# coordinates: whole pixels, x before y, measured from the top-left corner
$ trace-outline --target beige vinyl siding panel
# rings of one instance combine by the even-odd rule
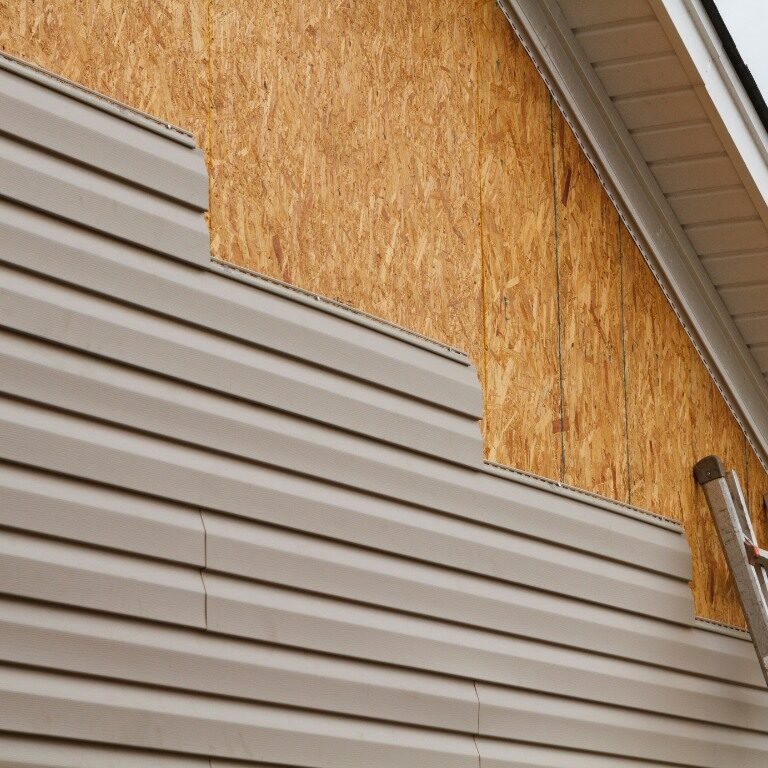
[[[199,510],[149,497],[131,494],[66,477],[42,473],[21,466],[0,465],[0,525],[53,537],[195,566],[202,567],[205,561],[205,539]]]
[[[0,538],[0,570],[3,592],[12,595],[89,608],[201,627],[205,625],[205,601],[198,571],[172,565],[33,536],[7,531]]]
[[[99,768],[210,768],[207,758],[175,755],[121,748],[114,748],[97,745],[57,740],[43,740],[30,736],[0,734],[0,752],[3,756],[5,765],[12,768]]]
[[[482,404],[476,374],[459,353],[312,296],[209,262],[207,244],[193,239],[182,257],[135,211],[166,211],[168,221],[187,221],[205,195],[205,177],[197,151],[128,120],[27,80],[2,86],[38,110],[62,116],[62,136],[36,132],[18,153],[10,145],[25,140],[23,121],[5,147],[22,183],[0,203],[0,752],[10,766],[341,768],[423,766],[439,768],[683,765],[729,768],[765,760],[768,705],[751,645],[743,639],[705,629],[692,618],[690,555],[679,526],[632,508],[483,463],[478,422]],[[114,210],[103,222],[93,208],[79,213],[70,165]],[[25,197],[51,157],[58,175],[53,196]],[[103,142],[89,164],[76,154],[81,144]],[[194,187],[174,192],[155,170]]]
[[[114,115],[101,112],[92,105],[56,93],[34,81],[26,79],[6,70],[0,70],[0,93],[6,108],[3,124],[3,133],[90,168],[98,173],[107,173],[126,182],[169,197],[198,211],[208,208],[207,180],[197,152],[191,152],[185,147],[175,147],[167,141],[164,147],[143,127],[124,122],[119,136],[114,133]]]

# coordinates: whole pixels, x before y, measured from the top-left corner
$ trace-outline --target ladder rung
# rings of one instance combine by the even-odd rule
[[[752,542],[748,541],[745,541],[745,547],[749,561],[754,566],[760,566],[764,568],[768,568],[768,551],[760,548]]]

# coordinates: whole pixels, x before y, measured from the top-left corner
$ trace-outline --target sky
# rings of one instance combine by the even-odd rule
[[[717,7],[742,57],[753,76],[765,100],[768,101],[768,0],[716,0]]]

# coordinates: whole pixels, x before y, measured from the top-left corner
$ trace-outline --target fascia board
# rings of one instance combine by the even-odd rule
[[[768,135],[730,62],[708,17],[698,0],[648,0],[694,85],[697,95],[728,152],[764,223],[768,226]]]
[[[624,221],[729,405],[764,465],[768,467],[768,387],[756,363],[681,226],[615,108],[575,39],[555,0],[497,0],[500,6],[528,50]]]

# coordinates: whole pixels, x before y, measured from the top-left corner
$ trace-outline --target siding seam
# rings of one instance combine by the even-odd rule
[[[473,689],[477,700],[477,713],[476,732],[472,735],[473,741],[478,757],[478,768],[482,768],[482,758],[477,740],[481,737],[480,724],[480,703],[479,694],[477,688],[477,680],[472,680]]]
[[[203,589],[204,601],[204,626],[206,633],[208,630],[208,595],[205,580],[205,573],[207,570],[208,565],[207,561],[208,543],[208,539],[203,510],[199,509],[199,511],[203,532],[203,565],[199,572]]]
[[[562,329],[560,272],[558,218],[557,213],[557,188],[554,127],[553,98],[550,92],[549,97],[549,109],[551,156],[552,197],[553,203],[554,254],[555,258],[557,333],[556,341],[557,347],[560,408],[560,444],[561,452],[560,463],[561,467],[560,482],[565,484],[565,442],[564,425],[565,413],[563,364],[562,351]]]
[[[622,247],[621,228],[621,219],[617,215],[617,234],[620,272],[620,308],[622,364],[623,376],[625,436],[626,469],[627,485],[627,504],[632,505],[632,480],[629,432],[629,420],[628,375],[626,345],[625,298],[624,252]]]
[[[488,387],[487,383],[488,371],[487,359],[488,355],[487,300],[486,271],[486,262],[484,242],[484,193],[482,155],[482,142],[480,104],[480,54],[476,34],[475,37],[476,68],[475,81],[475,108],[477,143],[478,202],[479,208],[479,238],[480,260],[481,315],[482,340],[482,388],[484,400],[488,397]],[[482,433],[486,433],[486,421],[483,416],[482,423]]]

